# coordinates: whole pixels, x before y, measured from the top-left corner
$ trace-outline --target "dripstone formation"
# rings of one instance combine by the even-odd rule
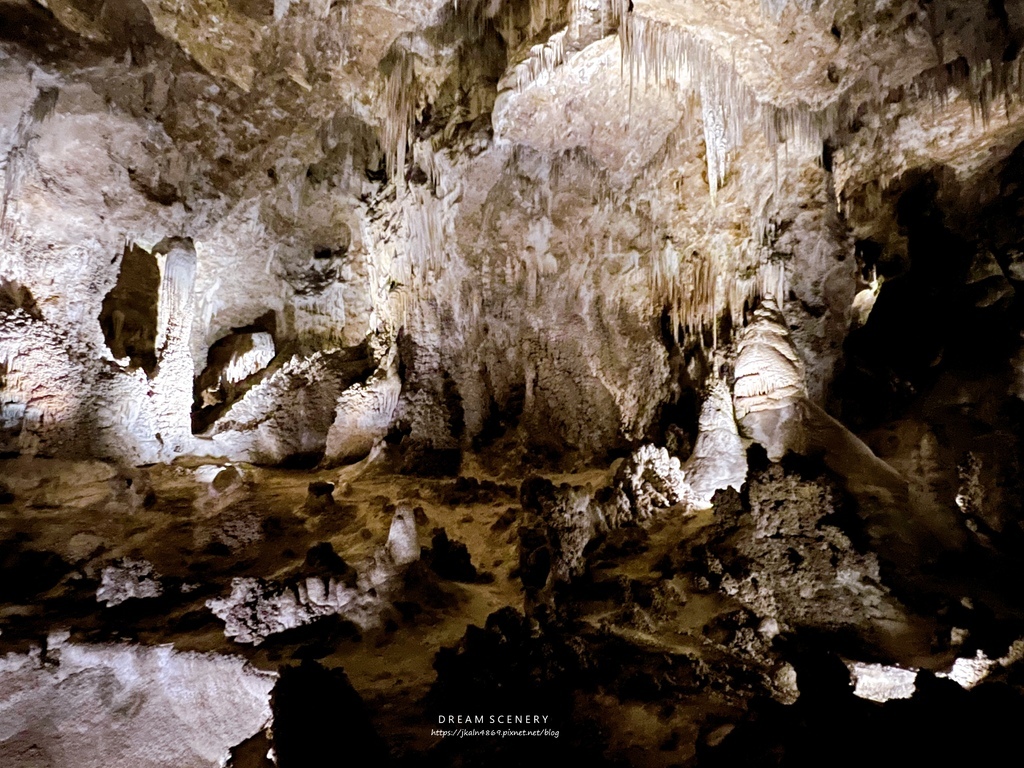
[[[1024,56],[1024,0],[75,0],[0,0],[0,766],[306,768],[349,760],[353,740],[384,765],[517,765],[570,758],[601,766],[814,765],[892,759],[995,765],[1024,709],[1024,474]],[[522,716],[532,735],[449,735],[451,717]]]

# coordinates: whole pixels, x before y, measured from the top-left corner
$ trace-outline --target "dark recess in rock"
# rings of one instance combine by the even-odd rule
[[[358,744],[360,759],[368,764],[390,765],[390,755],[370,719],[363,701],[352,687],[345,672],[341,668],[329,669],[312,660],[304,660],[300,665],[283,667],[272,695],[274,721],[272,742],[279,768],[305,768],[335,765],[339,759],[339,744]]]

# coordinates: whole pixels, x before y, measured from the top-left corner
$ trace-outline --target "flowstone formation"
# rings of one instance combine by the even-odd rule
[[[375,761],[412,765],[517,765],[569,756],[600,766],[820,765],[841,743],[920,733],[929,722],[1009,723],[1024,707],[1022,684],[1024,499],[1024,226],[1024,0],[397,0],[105,0],[0,0],[0,677],[0,764],[17,766],[130,765],[306,768],[337,763],[339,743],[366,742]],[[444,716],[548,718],[535,736],[450,738]],[[943,739],[964,764],[993,762],[969,731],[950,726]]]

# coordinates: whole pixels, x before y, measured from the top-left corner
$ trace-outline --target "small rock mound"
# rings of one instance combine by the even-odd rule
[[[440,577],[448,580],[467,583],[474,583],[480,578],[476,568],[472,563],[468,550],[464,543],[449,538],[444,528],[438,528],[433,533],[430,554],[430,568]]]
[[[154,598],[163,594],[163,587],[160,581],[160,576],[156,573],[152,564],[145,560],[124,558],[105,568],[102,573],[101,584],[96,593],[96,599],[110,607],[120,604],[130,599]]]
[[[328,669],[313,661],[304,660],[300,666],[283,668],[272,694],[273,724],[273,745],[277,767],[282,768],[309,768],[339,764],[339,744],[358,744],[359,763],[367,765],[390,765],[390,759],[386,745],[375,729],[364,704],[342,669]]]
[[[622,490],[628,499],[636,519],[641,520],[651,517],[656,510],[683,504],[688,507],[702,506],[701,501],[689,483],[677,457],[670,456],[666,448],[648,444],[640,447],[624,461],[616,473],[614,486]]]
[[[592,504],[593,491],[587,486],[555,485],[545,478],[531,477],[522,484],[521,499],[524,511],[534,516],[534,524],[520,529],[521,572],[525,564],[527,571],[539,580],[543,569],[539,570],[530,562],[539,556],[543,562],[544,556],[536,551],[545,549],[549,552],[551,571],[557,580],[568,581],[582,573],[585,568],[584,550],[591,540],[608,528],[599,506]]]
[[[333,494],[335,487],[333,483],[321,481],[317,481],[309,483],[307,496],[303,504],[302,510],[306,515],[316,516],[333,510],[336,506]]]
[[[378,625],[392,595],[401,588],[403,573],[421,556],[413,509],[407,504],[400,504],[393,517],[387,542],[366,562],[353,570],[326,542],[314,546],[307,555],[303,571],[299,576],[283,583],[251,577],[237,577],[232,580],[231,593],[226,597],[207,601],[207,605],[225,624],[225,635],[240,642],[258,645],[269,636],[300,627],[327,616],[340,616],[364,630]]]
[[[877,558],[871,553],[858,553],[849,537],[826,518],[839,510],[840,496],[838,489],[825,475],[810,479],[774,463],[751,479],[748,495],[751,525],[743,527],[734,540],[738,556],[723,564],[722,590],[740,600],[762,618],[776,618],[781,625],[827,629],[867,627],[873,622],[900,619],[902,609],[881,582]]]

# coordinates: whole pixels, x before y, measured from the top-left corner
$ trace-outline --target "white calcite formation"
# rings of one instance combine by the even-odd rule
[[[916,690],[915,682],[917,674],[917,669],[908,669],[875,663],[871,664],[860,662],[847,662],[854,687],[854,696],[882,703],[896,699],[910,699]]]
[[[233,384],[240,382],[266,367],[275,356],[275,347],[272,336],[265,332],[258,332],[245,335],[248,342],[247,349],[243,346],[233,354],[223,372],[225,382]]]
[[[118,605],[130,599],[158,597],[164,592],[159,575],[155,572],[152,564],[147,561],[125,558],[112,565],[104,568],[101,577],[101,584],[96,593],[97,601],[105,603],[107,607]]]
[[[237,642],[258,645],[271,635],[308,624],[319,618],[330,615],[341,615],[364,626],[369,625],[376,616],[377,601],[334,579],[312,577],[287,585],[250,577],[237,577],[232,580],[231,591],[227,597],[208,601],[207,605],[225,624],[225,635]]]
[[[658,510],[680,505],[687,511],[707,505],[690,484],[678,457],[670,456],[666,448],[653,445],[643,445],[626,458],[615,474],[615,487],[623,491],[633,507],[636,519],[645,519]]]
[[[386,369],[378,370],[363,384],[356,384],[341,393],[337,401],[335,418],[326,435],[325,458],[328,462],[349,463],[363,458],[383,439],[392,423],[401,390],[401,383],[396,363],[392,362]]]
[[[414,512],[407,504],[402,504],[396,510],[392,519],[386,544],[385,551],[394,565],[400,568],[408,565],[419,559],[420,550]]]
[[[0,660],[0,762],[7,766],[73,766],[89,768],[129,765],[139,768],[213,768],[227,764],[231,749],[263,729],[271,719],[270,696],[277,675],[252,668],[240,657],[182,652],[167,646],[88,645],[73,643],[58,635],[49,636],[45,658],[36,653],[7,655]]]
[[[57,54],[40,55],[27,37],[6,41],[2,60],[3,252],[0,277],[20,285],[19,303],[0,318],[0,360],[10,360],[1,413],[4,443],[26,452],[93,453],[139,463],[210,454],[275,462],[291,454],[323,451],[333,423],[330,452],[347,461],[376,438],[393,399],[391,384],[373,381],[345,397],[325,386],[326,407],[273,390],[251,404],[265,421],[222,414],[215,441],[189,439],[190,385],[213,342],[271,312],[277,351],[293,349],[292,368],[318,368],[313,354],[370,340],[379,354],[403,332],[417,349],[392,418],[414,426],[408,440],[436,447],[468,443],[483,430],[491,411],[524,401],[520,430],[554,434],[587,452],[601,452],[621,438],[640,440],[675,387],[656,325],[666,309],[677,337],[715,336],[722,316],[741,323],[744,304],[767,292],[798,298],[796,344],[817,371],[808,386],[818,400],[851,317],[855,261],[837,209],[860,225],[881,189],[910,170],[946,164],[966,173],[1011,151],[1016,121],[970,121],[970,114],[1016,92],[1013,66],[982,15],[958,7],[949,21],[920,6],[870,14],[845,2],[841,9],[743,0],[723,12],[720,2],[555,2],[456,4],[413,0],[393,5],[280,2],[224,8],[199,0],[187,12],[145,0],[132,38],[109,13],[56,0],[42,8],[13,4],[55,34]],[[103,298],[115,283],[126,241],[160,259],[160,362],[155,378],[113,359],[97,326]],[[461,398],[463,434],[439,434],[434,417],[454,401]],[[229,379],[259,371],[271,349],[261,339],[258,354],[232,364]],[[941,80],[945,53],[963,56],[977,82],[956,74]],[[276,411],[282,422],[309,421],[309,435],[289,435],[282,424],[266,425]],[[135,45],[134,57],[99,55],[91,45]],[[195,268],[184,267],[179,248],[158,245],[190,242]],[[95,57],[81,67],[66,53]]]
[[[764,446],[770,459],[778,460],[789,450],[800,450],[804,445],[798,404],[806,397],[803,364],[790,339],[786,321],[775,300],[768,296],[754,312],[754,319],[744,331],[740,340],[735,366],[734,403],[736,417],[745,435]]]
[[[400,584],[400,578],[409,565],[419,559],[420,550],[413,511],[407,504],[401,504],[394,513],[386,542],[366,561],[356,566],[358,576],[354,584],[341,578],[317,576],[302,577],[286,584],[250,577],[237,577],[232,580],[231,591],[227,597],[207,601],[207,605],[225,624],[225,635],[238,642],[258,645],[271,635],[308,624],[325,616],[338,615],[364,629],[378,625],[383,611],[392,595]]]
[[[951,679],[962,687],[969,690],[983,681],[992,673],[1002,668],[1008,668],[1019,663],[1024,657],[1024,639],[1019,639],[1011,643],[1005,654],[1001,657],[994,659],[989,658],[983,650],[978,649],[973,657],[958,657],[948,669],[942,672],[938,672],[937,676]]]
[[[159,364],[158,371],[152,385],[156,432],[154,436],[159,444],[158,455],[161,459],[170,460],[181,454],[191,452],[192,436],[190,415],[191,411],[194,365],[190,351],[190,339],[195,301],[194,292],[197,258],[191,242],[174,242],[165,258],[158,311],[158,327],[156,340]]]
[[[862,698],[880,702],[911,698],[916,690],[915,680],[919,670],[879,664],[852,661],[847,663],[854,686],[854,694]],[[981,683],[995,671],[1018,663],[1024,656],[1024,640],[1016,640],[1010,646],[1004,656],[996,659],[989,658],[982,650],[978,650],[973,657],[957,657],[947,670],[936,672],[937,677],[949,679],[968,691]]]
[[[727,384],[722,381],[715,381],[709,390],[700,414],[698,435],[693,451],[684,468],[687,481],[697,496],[705,505],[710,506],[711,499],[716,491],[731,488],[740,491],[747,475],[746,450],[739,434],[733,410],[733,401]]]
[[[53,32],[52,49],[42,53],[29,34],[5,37],[0,65],[3,247],[0,274],[10,298],[0,301],[0,439],[6,451],[98,456],[139,464],[198,454],[270,463],[323,452],[339,463],[357,458],[396,423],[408,428],[409,447],[455,450],[485,433],[492,413],[514,409],[519,436],[548,435],[593,456],[626,441],[641,441],[677,388],[659,323],[683,343],[716,342],[723,317],[740,326],[745,306],[764,294],[793,297],[794,343],[814,371],[805,388],[819,402],[856,309],[854,239],[866,234],[880,192],[910,171],[946,165],[965,175],[1010,155],[1019,118],[970,120],[1004,96],[1012,102],[1022,82],[985,16],[959,6],[940,21],[923,5],[870,14],[854,5],[732,3],[602,2],[457,3],[405,0],[397,5],[277,2],[226,7],[198,0],[185,11],[150,0],[136,2],[130,35],[117,15],[59,0],[41,6],[9,0],[25,22]],[[125,250],[151,255],[158,264],[156,358],[150,373],[114,354],[99,325],[104,299],[118,285]],[[253,348],[226,367],[225,382],[249,381],[277,354],[281,365],[195,436],[190,424],[195,382],[214,343],[234,332],[251,333]],[[377,378],[338,377],[322,357],[366,342]],[[399,391],[385,353],[401,340],[403,380]],[[961,54],[972,74],[938,77]],[[134,338],[129,312],[113,319],[117,335]],[[997,277],[988,258],[976,282]],[[104,46],[131,47],[132,56],[110,55]]]
[[[196,445],[196,450],[208,455],[258,463],[277,463],[292,455],[323,452],[341,394],[362,369],[362,364],[348,359],[346,354],[338,352],[318,352],[308,357],[296,356],[246,392]]]

